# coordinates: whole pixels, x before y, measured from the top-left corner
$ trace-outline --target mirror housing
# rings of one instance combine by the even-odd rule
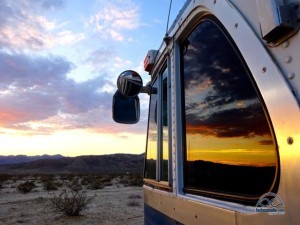
[[[122,94],[118,91],[117,90],[113,97],[112,110],[112,116],[114,121],[118,123],[127,124],[134,124],[138,122],[140,117],[140,106],[139,99],[137,95],[132,97],[127,97]]]
[[[117,82],[117,86],[119,93],[127,97],[132,97],[136,96],[140,93],[141,89],[143,86],[143,82],[141,76],[136,72],[132,70],[126,70],[119,75]]]

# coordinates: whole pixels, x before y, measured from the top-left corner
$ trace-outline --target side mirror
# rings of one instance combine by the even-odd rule
[[[125,96],[118,91],[117,90],[113,97],[112,110],[112,116],[114,121],[118,123],[127,124],[133,124],[138,122],[140,117],[140,105],[138,96],[128,97]]]
[[[113,97],[112,110],[112,116],[114,121],[118,123],[129,124],[133,124],[138,122],[140,117],[140,105],[138,95],[141,91],[143,87],[143,82],[141,76],[137,72],[130,70],[126,70],[120,74],[117,81],[117,85],[118,89]]]
[[[137,72],[130,70],[126,70],[119,75],[117,82],[117,87],[119,92],[123,95],[127,97],[131,97],[136,96],[140,93],[141,89],[143,86],[142,78],[141,77]]]

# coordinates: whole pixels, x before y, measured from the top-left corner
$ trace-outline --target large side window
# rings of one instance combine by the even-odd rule
[[[147,147],[146,155],[145,172],[145,178],[152,179],[159,182],[163,181],[168,182],[169,178],[169,150],[168,111],[169,113],[168,104],[168,74],[166,66],[156,79],[152,86],[152,92],[150,97],[149,120],[148,128]]]
[[[199,23],[189,35],[183,41],[181,45],[182,65],[182,78],[184,86],[184,115],[185,149],[184,172],[184,190],[187,192],[224,198],[230,198],[234,200],[253,202],[263,194],[269,191],[274,187],[277,171],[277,150],[272,136],[272,132],[260,96],[248,70],[236,48],[218,23],[211,19],[206,19]]]

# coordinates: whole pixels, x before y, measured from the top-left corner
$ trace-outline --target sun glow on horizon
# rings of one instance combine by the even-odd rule
[[[67,131],[59,131],[49,135],[31,135],[31,136],[19,134],[20,135],[12,134],[4,134],[0,135],[0,155],[26,155],[30,156],[48,154],[52,155],[59,154],[66,156],[93,155],[99,155],[121,153],[141,154],[146,150],[139,147],[145,145],[145,134],[129,134],[125,133],[121,135],[98,133],[93,131],[78,129],[77,130]]]
[[[242,137],[228,138],[224,138],[220,139],[218,138],[199,135],[189,135],[187,146],[188,150],[187,161],[195,161],[200,160],[231,165],[241,165],[248,166],[246,165],[257,166],[275,166],[277,162],[277,157],[275,147],[273,144],[261,144],[265,137],[258,137],[246,138]]]

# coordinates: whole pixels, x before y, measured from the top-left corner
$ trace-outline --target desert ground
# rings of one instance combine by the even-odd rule
[[[47,186],[45,180],[50,181],[40,176],[27,176],[15,177],[11,176],[1,181],[0,198],[0,224],[4,225],[9,224],[28,224],[45,225],[62,224],[66,225],[70,224],[87,225],[91,224],[114,225],[139,225],[143,224],[143,194],[142,187],[131,185],[124,181],[126,178],[115,177],[104,181],[103,177],[101,178],[91,177],[85,180],[81,177],[74,177],[69,180],[57,175],[50,178],[52,186]],[[53,207],[53,197],[58,198],[59,194],[64,190],[68,190],[75,187],[79,188],[76,190],[84,194],[84,198],[91,200],[87,206],[81,211],[79,216],[67,216],[61,211]],[[24,191],[20,188],[21,184],[28,182],[35,184],[33,189]],[[98,180],[97,185],[92,185],[88,183],[93,181]],[[63,201],[62,197],[60,200]]]

